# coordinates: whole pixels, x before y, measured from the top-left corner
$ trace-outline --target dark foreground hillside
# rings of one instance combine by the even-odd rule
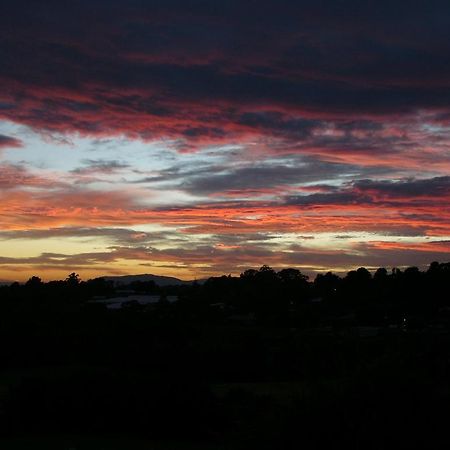
[[[81,282],[74,273],[62,282],[43,283],[36,277],[24,285],[0,287],[0,448],[87,449],[284,449],[297,448],[374,449],[449,448],[450,394],[450,264],[433,263],[425,273],[413,268],[389,273],[381,268],[373,275],[361,268],[341,279],[333,274],[320,275],[312,282],[292,268],[277,273],[268,267],[244,272],[239,278],[223,277],[210,279],[203,285],[159,287],[152,283],[128,285],[126,294],[118,292],[103,279]],[[134,300],[123,303],[120,309],[108,309],[108,299],[134,292],[160,300],[146,305]]]

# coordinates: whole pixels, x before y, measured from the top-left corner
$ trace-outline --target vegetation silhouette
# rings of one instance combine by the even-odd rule
[[[317,275],[313,281],[293,267],[276,271],[268,266],[244,271],[239,277],[223,276],[188,285],[159,287],[153,282],[136,282],[120,287],[102,278],[84,281],[73,271],[65,280],[45,282],[35,275],[25,283],[0,287],[0,438],[74,434],[138,436],[148,440],[208,443],[209,448],[320,448],[325,445],[340,449],[421,448],[448,448],[450,440],[446,427],[450,418],[450,263],[433,262],[425,272],[413,267],[392,270],[359,268],[342,277],[330,272]],[[122,299],[122,307],[111,308],[117,298]]]

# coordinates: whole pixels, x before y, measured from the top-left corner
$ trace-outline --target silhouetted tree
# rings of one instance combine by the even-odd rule
[[[332,295],[335,295],[337,291],[341,284],[341,278],[337,275],[330,272],[325,273],[327,274],[318,274],[314,281],[314,287],[317,295],[325,297],[328,297]]]
[[[245,280],[250,280],[257,276],[258,270],[252,269],[248,269],[246,270],[240,274],[240,277]]]
[[[31,276],[25,284],[27,287],[32,288],[37,288],[42,286],[43,284],[41,278],[37,276]]]
[[[81,281],[79,275],[74,272],[71,272],[65,280],[66,284],[70,287],[75,287],[79,285]]]
[[[298,270],[298,269],[289,268],[283,269],[276,274],[281,281],[281,290],[280,294],[287,298],[287,300],[293,304],[306,300],[308,296],[309,286],[308,279],[309,277],[303,274]]]
[[[383,282],[387,279],[388,275],[386,268],[382,267],[384,268],[378,268],[375,273],[374,276],[374,280],[379,282]]]

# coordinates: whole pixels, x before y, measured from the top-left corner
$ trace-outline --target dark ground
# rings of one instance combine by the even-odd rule
[[[449,282],[447,265],[440,265],[435,273],[414,272],[414,285],[407,274],[387,274],[380,280],[361,271],[342,280],[330,278],[311,283],[297,276],[279,281],[280,276],[265,269],[237,279],[227,277],[210,280],[203,286],[179,287],[162,291],[154,286],[134,286],[135,290],[162,295],[160,304],[143,306],[132,303],[115,312],[90,301],[96,295],[114,295],[110,286],[69,280],[55,284],[32,283],[1,288],[0,337],[0,445],[2,449],[194,449],[288,449],[292,448],[377,449],[450,448],[450,324],[447,302]],[[163,297],[177,294],[179,302],[169,305]]]

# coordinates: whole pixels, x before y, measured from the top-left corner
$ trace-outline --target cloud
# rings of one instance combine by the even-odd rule
[[[341,183],[347,179],[356,177],[363,174],[368,175],[386,173],[386,168],[362,168],[356,165],[321,161],[314,158],[293,155],[280,159],[268,158],[264,161],[259,162],[242,160],[226,162],[219,164],[202,165],[202,162],[197,162],[197,166],[181,165],[175,165],[167,169],[159,171],[153,175],[132,181],[132,183],[147,184],[155,186],[162,185],[166,188],[177,189],[196,196],[229,197],[258,197],[262,195],[280,196],[286,191],[336,189],[337,186],[325,185],[326,180]]]
[[[111,236],[117,239],[129,238],[131,240],[140,240],[143,236],[147,236],[147,233],[138,232],[127,228],[100,228],[78,227],[58,227],[60,228],[37,229],[4,231],[0,232],[0,239],[6,240],[17,239],[28,239],[32,240],[39,239],[60,238],[69,237],[88,237]]]
[[[344,132],[350,127],[381,134],[382,125],[426,111],[443,116],[448,110],[450,95],[450,65],[447,61],[450,37],[445,17],[449,6],[441,2],[432,2],[425,7],[418,3],[408,4],[408,15],[384,1],[374,4],[351,1],[342,9],[329,0],[314,6],[311,2],[286,2],[263,1],[257,6],[235,1],[220,6],[216,3],[171,1],[169,7],[157,2],[117,1],[107,4],[102,0],[95,0],[86,4],[61,5],[49,0],[38,9],[27,2],[3,5],[0,24],[7,37],[0,46],[3,65],[0,115],[7,119],[39,128],[101,136],[122,134],[149,139],[168,138],[181,141],[180,149],[188,150],[216,143],[272,138],[286,140],[292,145],[311,138],[331,125]],[[363,151],[386,145],[395,138],[387,136],[384,140],[360,142]],[[330,146],[319,139],[315,147]]]
[[[417,206],[421,205],[433,207],[439,207],[445,205],[449,201],[450,193],[450,177],[446,176],[426,179],[374,180],[366,179],[354,181],[342,189],[323,193],[322,192],[305,195],[288,196],[286,199],[287,204],[294,205],[309,205],[314,207],[316,205],[340,205],[344,206],[349,204],[373,206],[378,205],[405,207],[413,204]]]
[[[371,180],[360,180],[353,184],[355,189],[361,192],[370,193],[379,196],[384,196],[398,198],[411,198],[424,197],[433,198],[440,197],[446,200],[450,200],[450,176],[443,176],[430,179],[409,179],[396,181],[392,180],[375,181]]]
[[[297,195],[273,196],[267,199],[237,201],[224,198],[186,204],[155,206],[147,206],[142,200],[148,197],[147,191],[107,190],[93,190],[86,188],[54,189],[50,192],[43,190],[38,192],[14,189],[0,196],[0,225],[3,230],[19,230],[64,227],[131,227],[141,224],[154,224],[176,228],[187,236],[203,234],[280,233],[296,232],[304,234],[321,232],[352,231],[371,231],[387,235],[405,230],[410,234],[414,231],[436,236],[450,235],[448,204],[448,177],[437,177],[431,179],[363,180],[343,183],[334,190]],[[30,184],[37,184],[36,180],[30,180]]]
[[[450,151],[450,53],[449,3],[442,1],[409,1],[407,11],[400,2],[322,1],[261,0],[257,2],[155,1],[125,0],[70,2],[20,0],[0,3],[0,28],[4,37],[0,43],[0,120],[7,121],[0,137],[0,149],[24,146],[24,159],[31,158],[35,168],[11,158],[0,166],[0,238],[6,241],[33,240],[42,244],[50,237],[78,240],[98,240],[111,247],[106,250],[77,255],[53,254],[43,251],[41,257],[3,259],[4,265],[36,267],[40,264],[67,269],[72,265],[123,270],[122,261],[170,267],[208,266],[205,273],[260,263],[342,267],[354,264],[418,261],[444,254],[450,230],[449,195]],[[53,162],[49,143],[35,137],[48,135],[81,143],[66,161],[55,161],[59,171],[50,172]],[[350,247],[349,238],[330,243],[329,251],[316,248],[320,239],[303,239],[327,234],[347,236],[361,232],[375,236],[370,242]],[[441,244],[413,244],[408,248],[383,243],[395,237],[429,238]],[[298,247],[287,248],[293,233],[300,242]],[[28,132],[26,144],[14,136]],[[96,157],[86,149],[90,139]],[[58,151],[58,141],[53,140],[51,151]],[[150,226],[159,232],[140,232]]]
[[[88,160],[83,160],[84,166],[75,168],[71,170],[71,173],[84,176],[87,175],[111,175],[121,171],[130,167],[129,164],[114,160],[98,160],[86,159]]]
[[[5,190],[10,189],[32,188],[47,189],[52,189],[64,186],[66,184],[58,180],[30,172],[27,168],[22,165],[18,165],[3,163],[5,164],[0,164],[0,188]]]
[[[374,242],[358,243],[351,248],[339,252],[317,249],[302,245],[294,245],[285,251],[267,248],[263,246],[250,246],[244,247],[228,246],[193,245],[188,248],[167,248],[163,250],[146,247],[114,247],[109,251],[87,252],[75,254],[53,253],[48,252],[32,257],[0,257],[0,265],[4,270],[31,271],[38,272],[56,269],[64,274],[74,270],[78,272],[88,272],[93,267],[108,265],[108,270],[103,269],[103,275],[120,271],[125,263],[139,261],[139,267],[149,268],[153,271],[169,267],[190,270],[188,273],[206,276],[216,273],[231,273],[236,274],[249,267],[259,267],[263,264],[268,264],[276,268],[291,266],[301,267],[303,271],[314,272],[332,269],[333,270],[343,272],[363,265],[374,268],[382,266],[393,267],[415,265],[423,267],[433,260],[441,260],[449,255],[450,248],[447,241],[417,244],[419,251],[406,245],[390,245],[373,241]]]
[[[18,148],[23,146],[23,142],[18,139],[0,134],[0,150],[1,150],[5,148]]]
[[[264,189],[273,189],[273,193],[278,194],[283,186],[286,187],[300,185],[338,176],[346,171],[344,167],[331,164],[315,162],[302,163],[290,166],[273,163],[264,165],[256,165],[234,169],[230,168],[220,171],[215,174],[210,170],[208,174],[190,177],[180,185],[181,189],[191,193],[199,194],[226,193],[228,190],[235,193],[249,190],[255,191],[261,189],[264,194]]]

